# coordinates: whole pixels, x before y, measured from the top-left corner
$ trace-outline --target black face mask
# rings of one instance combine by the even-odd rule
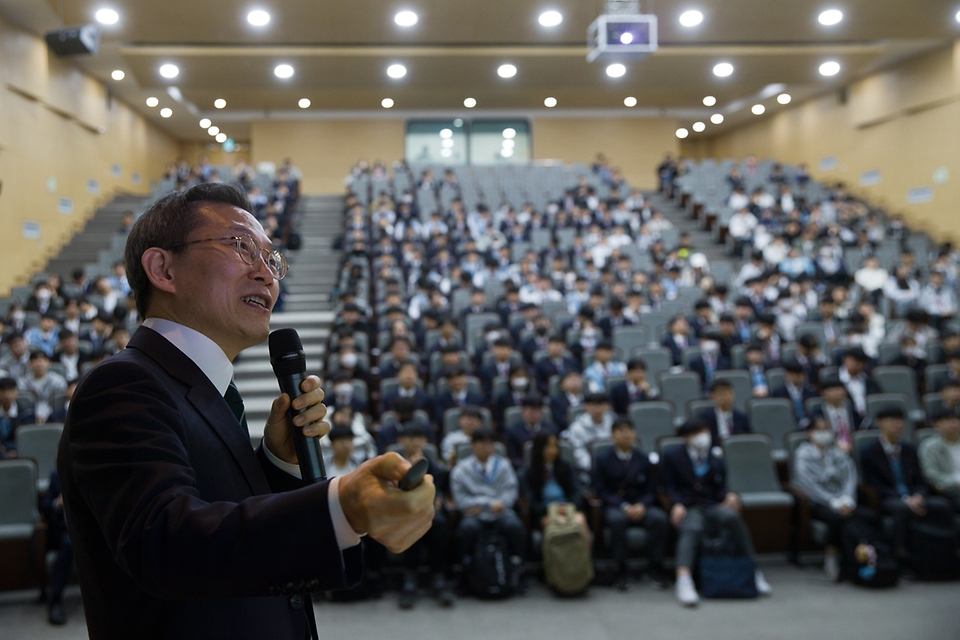
[[[544,327],[541,327],[537,328],[536,333],[541,336],[545,336],[548,332],[548,328]]]

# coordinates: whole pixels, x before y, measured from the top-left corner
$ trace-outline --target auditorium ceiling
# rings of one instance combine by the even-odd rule
[[[623,59],[627,72],[620,78],[607,77],[606,68],[614,59],[587,63],[586,30],[603,9],[603,2],[578,0],[271,0],[238,3],[233,0],[0,0],[0,11],[9,19],[39,34],[59,26],[91,23],[98,9],[114,8],[120,20],[104,28],[100,54],[76,57],[75,62],[105,83],[113,93],[181,140],[210,141],[197,122],[206,116],[237,141],[247,139],[250,121],[263,118],[339,117],[352,113],[367,117],[395,117],[471,113],[462,103],[468,98],[476,99],[475,113],[526,113],[537,117],[623,114],[629,116],[672,115],[687,119],[722,114],[726,122],[708,129],[705,135],[753,118],[749,107],[760,101],[770,114],[781,108],[775,96],[787,92],[795,102],[836,89],[865,74],[948,43],[960,35],[957,2],[942,0],[644,0],[640,11],[658,16],[660,49],[640,60]],[[817,22],[821,11],[833,8],[843,11],[842,22],[828,27]],[[557,10],[564,18],[557,27],[542,27],[537,18],[545,10]],[[250,26],[246,16],[253,8],[268,11],[271,20],[263,27]],[[403,9],[418,13],[416,26],[398,27],[393,16]],[[679,16],[692,8],[703,13],[700,25],[682,27]],[[818,69],[826,61],[839,62],[840,72],[825,78]],[[385,70],[394,63],[406,66],[404,78],[390,78]],[[273,71],[281,63],[293,67],[293,77],[280,80]],[[722,62],[734,65],[729,77],[714,76],[714,66]],[[180,73],[168,80],[159,71],[162,64],[176,64]],[[503,63],[516,66],[516,76],[504,79],[496,72]],[[703,106],[704,96],[715,96],[716,106]],[[380,106],[385,97],[394,101],[390,111]],[[545,98],[556,98],[556,108],[546,108]],[[169,119],[159,115],[164,106],[173,110]],[[623,104],[627,97],[637,99],[633,109]],[[116,69],[125,72],[122,80],[111,79]],[[223,110],[213,106],[216,99],[227,101]],[[146,106],[150,96],[159,99],[156,107]],[[306,97],[309,109],[297,106]]]

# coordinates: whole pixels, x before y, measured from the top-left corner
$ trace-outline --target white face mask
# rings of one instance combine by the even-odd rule
[[[699,452],[704,452],[709,449],[711,442],[711,437],[709,433],[702,432],[690,439],[690,445]]]
[[[521,377],[511,379],[511,384],[514,389],[524,389],[528,387],[529,382],[528,378]]]
[[[336,395],[345,396],[351,393],[353,388],[352,384],[339,384],[334,387],[334,391]]]
[[[342,365],[347,368],[352,368],[356,366],[358,362],[358,356],[353,353],[347,353],[342,357],[341,362]]]
[[[715,342],[701,342],[701,348],[702,352],[709,354],[714,355],[719,352],[719,344]]]
[[[811,438],[814,444],[820,447],[827,447],[833,444],[835,439],[833,431],[821,429],[815,431],[811,434]]]

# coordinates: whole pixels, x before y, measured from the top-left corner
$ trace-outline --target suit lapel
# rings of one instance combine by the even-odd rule
[[[171,376],[189,387],[186,398],[196,410],[206,426],[214,431],[227,448],[240,467],[252,491],[256,494],[264,494],[272,492],[248,438],[243,432],[229,406],[212,383],[186,355],[155,331],[141,326],[131,339],[128,348],[137,349],[151,358]]]

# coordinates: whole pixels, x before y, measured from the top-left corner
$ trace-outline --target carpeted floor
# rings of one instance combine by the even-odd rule
[[[393,640],[436,640],[445,636],[462,640],[527,640],[550,639],[619,640],[676,640],[686,638],[709,640],[812,640],[902,640],[952,640],[960,637],[960,583],[923,583],[904,581],[894,590],[874,591],[828,583],[816,568],[797,569],[778,561],[766,561],[762,566],[775,591],[772,598],[754,601],[705,601],[695,610],[682,609],[676,602],[671,591],[659,592],[646,582],[632,585],[626,594],[607,588],[594,588],[586,599],[559,600],[537,584],[528,595],[503,602],[484,602],[462,598],[452,610],[443,610],[424,594],[413,611],[399,611],[394,592],[380,600],[347,604],[318,603],[316,612],[323,640],[360,640],[385,636]],[[0,636],[5,640],[32,640],[44,638],[79,640],[87,637],[78,588],[70,588],[66,602],[70,623],[61,629],[47,625],[45,608],[32,603],[35,593],[0,594]]]

